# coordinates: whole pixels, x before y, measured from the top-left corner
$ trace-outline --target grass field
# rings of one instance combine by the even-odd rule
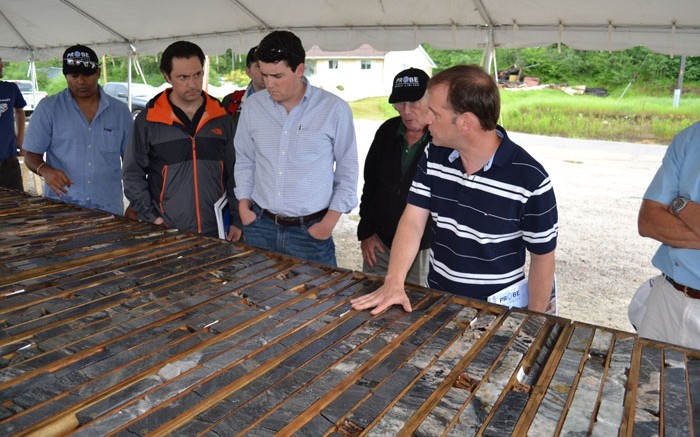
[[[652,97],[630,92],[620,99],[621,91],[612,93],[607,97],[600,97],[589,95],[569,95],[558,89],[544,89],[527,91],[501,90],[502,106],[500,122],[507,130],[540,135],[660,144],[668,144],[676,133],[689,126],[700,119],[700,97],[693,94],[683,94],[678,108],[673,108],[673,97],[670,91],[666,97]],[[355,118],[382,120],[395,116],[396,112],[387,101],[387,97],[378,97],[349,102]]]

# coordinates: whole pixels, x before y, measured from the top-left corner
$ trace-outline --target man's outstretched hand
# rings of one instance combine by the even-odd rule
[[[393,305],[401,305],[406,312],[411,312],[412,308],[408,297],[402,284],[385,283],[383,286],[371,293],[351,300],[351,305],[354,310],[363,310],[373,308],[371,315],[377,315]]]

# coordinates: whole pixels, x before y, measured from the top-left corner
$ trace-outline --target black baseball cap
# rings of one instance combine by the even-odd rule
[[[63,75],[74,74],[92,75],[96,73],[99,68],[99,60],[95,52],[89,47],[82,45],[75,45],[67,48],[63,55]]]
[[[427,88],[427,83],[429,78],[426,72],[416,68],[409,68],[398,73],[395,77],[393,84],[392,92],[389,98],[389,103],[412,102],[419,100],[423,97]]]

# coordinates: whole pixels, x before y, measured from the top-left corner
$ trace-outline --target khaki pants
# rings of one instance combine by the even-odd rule
[[[682,292],[675,289],[665,278],[661,277],[654,281],[647,302],[646,311],[638,329],[639,336],[696,349],[700,349],[700,299],[689,298]]]
[[[406,282],[407,283],[423,286],[427,286],[427,278],[429,267],[429,249],[419,250],[419,251],[407,275]],[[375,252],[376,262],[373,268],[363,260],[363,273],[385,277],[387,272],[390,255],[390,248],[384,244],[380,239],[379,241],[385,253]]]

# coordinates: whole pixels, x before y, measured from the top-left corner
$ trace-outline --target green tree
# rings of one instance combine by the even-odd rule
[[[508,69],[512,64],[521,67],[523,75],[539,77],[542,83],[555,83],[584,84],[590,87],[602,87],[617,88],[625,86],[635,77],[645,85],[645,89],[654,92],[665,92],[674,85],[680,69],[680,56],[670,56],[653,52],[643,47],[636,47],[615,52],[599,51],[585,51],[573,49],[563,44],[560,48],[554,44],[546,47],[506,48],[497,48],[496,53],[497,66],[502,70]],[[453,65],[465,63],[480,64],[483,57],[483,50],[447,50],[435,49],[424,43],[424,47],[437,65],[435,72],[441,71]],[[685,80],[690,83],[700,81],[700,57],[686,57]]]
[[[434,49],[428,44],[423,44],[424,49],[427,51],[437,66],[433,73],[441,71],[450,67],[451,66],[461,64],[480,64],[484,52],[480,50],[452,50]]]

